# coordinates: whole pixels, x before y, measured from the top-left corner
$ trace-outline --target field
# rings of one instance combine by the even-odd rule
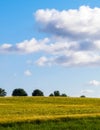
[[[77,130],[81,128],[83,129],[81,130],[99,130],[100,128],[100,98],[78,98],[60,97],[6,97],[4,98],[0,98],[0,130],[46,130],[53,130],[51,129],[58,130],[64,130],[66,129],[71,130],[69,129]]]

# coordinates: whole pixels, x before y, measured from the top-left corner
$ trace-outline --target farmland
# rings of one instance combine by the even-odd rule
[[[46,128],[49,130],[50,127],[52,127],[56,129],[57,126],[59,126],[59,129],[63,127],[62,126],[66,128],[70,126],[71,127],[75,127],[73,126],[77,125],[77,127],[84,126],[84,127],[90,124],[92,129],[94,127],[96,130],[96,126],[98,130],[100,126],[100,99],[98,98],[78,98],[60,97],[4,97],[6,98],[2,97],[0,99],[0,130],[5,129],[5,128],[9,130],[14,129],[16,125],[16,129],[19,126],[26,130],[29,129],[45,129],[48,123],[49,128]],[[11,128],[7,128],[10,127],[11,125]],[[36,128],[39,127],[41,128]],[[93,123],[93,127],[92,125]]]

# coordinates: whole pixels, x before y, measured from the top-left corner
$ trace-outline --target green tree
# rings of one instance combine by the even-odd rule
[[[61,95],[62,97],[66,97],[68,96],[64,93],[62,93]]]
[[[37,89],[36,89],[32,92],[32,96],[44,96],[44,94],[41,90]]]
[[[87,97],[84,95],[79,96],[82,98],[83,98]]]
[[[16,88],[18,89],[14,89],[12,93],[12,96],[27,96],[27,94],[25,90],[21,88]]]
[[[60,96],[60,92],[57,90],[58,91],[54,91],[54,96]]]
[[[7,92],[6,94],[5,89],[0,88],[0,96],[6,96]]]
[[[52,93],[48,96],[54,96],[54,94]]]

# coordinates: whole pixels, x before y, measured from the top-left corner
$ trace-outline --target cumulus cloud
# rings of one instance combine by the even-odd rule
[[[42,56],[39,60],[38,59],[36,63],[41,66],[41,64],[46,65],[59,65],[67,67],[71,66],[69,67],[71,67],[75,66],[73,67],[81,66],[79,67],[86,66],[93,66],[91,67],[99,66],[100,64],[100,56],[97,56],[92,54],[88,52],[89,53],[83,52],[73,52],[71,53],[70,51],[70,53],[63,55],[57,56],[45,57],[45,61],[43,57]]]
[[[39,40],[35,38],[33,38],[30,40],[26,40],[21,42],[14,45],[10,44],[4,44],[0,45],[0,53],[12,53],[25,54],[38,53],[41,57],[35,61],[36,64],[40,66],[50,65],[59,65],[67,67],[70,66],[100,66],[100,25],[99,27],[100,19],[100,8],[91,8],[87,6],[82,6],[78,9],[74,9],[59,11],[55,9],[45,9],[47,10],[41,9],[37,10],[35,14],[36,21],[39,28],[41,30],[40,33],[45,32],[47,35],[47,37],[43,39]],[[52,35],[48,38],[48,33]],[[30,63],[31,62],[27,63],[30,64]]]
[[[45,46],[45,51],[47,50],[48,53],[50,53],[50,57],[46,57],[46,62],[40,58],[40,60],[42,63],[43,64],[53,64],[67,66],[99,66],[100,64],[100,36],[99,38],[100,30],[100,25],[99,27],[100,19],[100,8],[91,8],[87,6],[82,6],[78,9],[74,9],[59,11],[55,9],[45,9],[47,10],[42,9],[38,10],[35,14],[36,20],[39,24],[39,29],[44,32],[46,33],[50,33],[51,35],[56,37],[56,42],[47,46]],[[59,36],[60,38],[60,43],[59,40]]]
[[[33,73],[29,70],[25,70],[24,75],[27,76],[31,76],[32,74]]]
[[[27,40],[21,43],[16,44],[16,48],[22,53],[31,53],[41,51],[45,45],[45,42],[46,44],[49,40],[50,39],[46,38],[42,40],[37,40],[34,38],[29,41],[27,41]]]
[[[13,46],[14,45],[10,44],[4,43],[6,44],[2,44],[0,47],[0,53],[10,52],[12,50]]]
[[[78,9],[72,9],[60,11],[53,9],[47,9],[45,10],[41,9],[36,12],[35,16],[37,21],[40,25],[40,29],[45,32],[60,36],[66,37],[70,39],[76,39],[93,38],[99,38],[100,28],[99,24],[100,22],[100,17],[99,19],[100,13],[100,8],[95,8],[93,9],[87,6],[82,6]]]
[[[49,39],[47,38],[45,38],[41,40],[37,40],[34,38],[30,39],[32,40],[26,40],[20,43],[16,43],[15,45],[9,44],[4,44],[0,46],[0,53],[8,53],[6,52],[11,53],[16,53],[20,54],[19,53],[23,54],[27,53],[25,54],[37,52],[43,50],[43,49],[45,45],[45,44],[49,42]]]
[[[91,82],[90,80],[88,84],[91,86],[100,86],[100,81],[95,80],[91,80]]]

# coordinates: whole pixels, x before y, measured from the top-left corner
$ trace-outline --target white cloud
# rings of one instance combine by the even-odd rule
[[[37,52],[42,50],[45,44],[46,43],[50,40],[47,38],[46,38],[42,40],[37,40],[34,38],[29,41],[27,41],[27,40],[21,43],[18,43],[16,46],[17,49],[22,53],[30,53]]]
[[[0,53],[13,53],[11,52],[16,53],[21,54],[19,53],[24,54],[28,54],[36,52],[43,50],[43,49],[45,45],[45,44],[49,42],[49,39],[47,38],[45,38],[41,40],[37,40],[34,38],[30,39],[32,40],[26,40],[20,43],[14,44],[16,45],[8,44],[2,44],[0,47]]]
[[[37,22],[39,22],[41,30],[45,32],[50,33],[54,35],[63,36],[72,39],[76,39],[93,38],[91,39],[99,38],[100,26],[99,27],[100,19],[100,8],[93,8],[93,9],[87,6],[82,6],[78,9],[73,9],[60,11],[53,9],[47,9],[45,10],[41,9],[37,11],[35,15]]]
[[[91,82],[90,80],[88,84],[91,86],[100,86],[100,81],[95,80],[91,80]]]
[[[49,64],[48,59],[47,58],[43,56],[44,57],[39,57],[41,58],[37,60],[36,63],[38,66],[44,66]]]
[[[60,11],[53,9],[47,9],[45,10],[41,9],[37,11],[36,10],[35,16],[36,20],[39,24],[39,28],[44,32],[52,34],[51,35],[51,37],[42,39],[41,40],[33,38],[30,40],[26,40],[19,43],[13,44],[2,44],[0,47],[0,53],[10,53],[25,54],[38,53],[41,57],[35,61],[36,64],[40,66],[50,65],[59,65],[67,67],[70,66],[74,66],[72,67],[79,66],[100,66],[100,25],[99,27],[100,19],[100,8],[91,8],[87,6],[82,6],[78,9],[73,9]],[[29,60],[28,62],[26,63],[31,64]]]
[[[68,54],[62,55],[53,56],[49,57],[45,57],[45,61],[43,58],[42,60],[42,56],[38,61],[39,62],[35,62],[39,65],[40,65],[40,63],[44,65],[59,65],[67,67],[72,66],[70,67],[85,66],[94,66],[92,67],[97,66],[99,66],[100,64],[100,56],[96,55],[94,55],[90,52],[68,52]]]
[[[11,51],[11,50],[13,46],[14,45],[10,44],[4,43],[6,44],[2,44],[0,47],[0,52],[3,53]]]
[[[3,49],[8,49],[12,47],[12,45],[10,44],[4,44],[0,47]]]
[[[82,90],[81,93],[84,94],[89,94],[95,92],[92,90]]]
[[[74,9],[59,11],[55,9],[45,9],[47,10],[42,9],[38,10],[35,15],[36,19],[36,20],[39,24],[39,29],[44,32],[46,33],[50,33],[56,40],[56,42],[44,47],[46,48],[43,50],[50,54],[49,58],[47,55],[46,59],[46,62],[42,60],[42,64],[46,65],[50,64],[52,65],[53,64],[65,66],[99,66],[100,64],[100,35],[99,37],[100,31],[100,25],[99,27],[100,19],[100,8],[91,8],[87,6],[82,6],[78,9]],[[59,42],[59,38],[60,36],[60,40]]]
[[[31,76],[32,74],[33,73],[29,70],[26,70],[24,73],[25,76]]]

